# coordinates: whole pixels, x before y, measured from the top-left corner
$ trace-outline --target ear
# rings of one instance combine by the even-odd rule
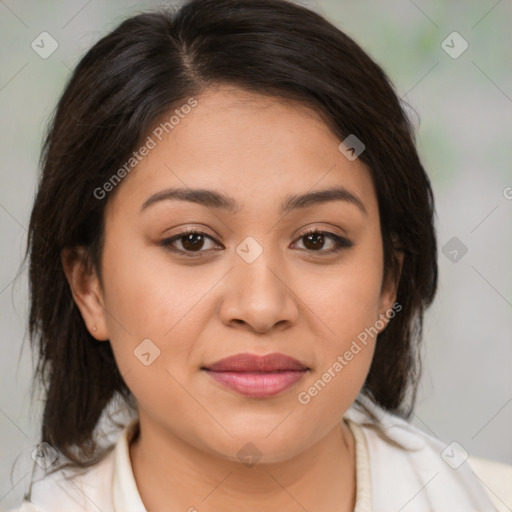
[[[404,256],[404,252],[396,249],[395,256],[399,263],[397,275],[393,276],[390,272],[382,286],[379,304],[379,319],[383,321],[385,325],[380,331],[384,330],[388,323],[390,318],[394,316],[395,312],[401,311],[402,307],[397,305],[394,309],[393,306],[395,304],[398,287],[402,270]],[[390,317],[390,312],[394,314]]]
[[[66,277],[74,300],[80,311],[85,324],[91,335],[99,341],[104,341],[109,339],[106,323],[106,315],[103,295],[98,277],[89,260],[83,247],[65,248],[61,254],[61,260]]]

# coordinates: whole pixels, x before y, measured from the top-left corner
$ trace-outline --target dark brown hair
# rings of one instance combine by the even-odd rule
[[[129,18],[93,46],[79,62],[62,94],[45,140],[41,158],[42,173],[30,220],[27,254],[30,258],[30,339],[38,359],[33,388],[39,384],[45,396],[41,438],[63,454],[74,466],[87,467],[97,459],[94,430],[102,413],[114,398],[122,398],[130,408],[135,403],[117,368],[109,342],[99,343],[90,335],[75,304],[61,264],[62,249],[83,246],[100,278],[105,200],[98,200],[92,192],[103,185],[128,158],[164,114],[214,85],[227,84],[284,100],[295,100],[314,109],[341,140],[354,133],[367,147],[359,157],[370,171],[378,199],[384,257],[384,278],[399,279],[396,250],[405,254],[396,298],[402,309],[378,337],[373,362],[361,393],[386,410],[408,418],[413,408],[420,371],[419,345],[422,337],[423,314],[434,298],[437,285],[437,262],[433,196],[430,183],[417,154],[412,127],[386,74],[353,40],[317,13],[285,0],[192,0],[177,9],[146,13]]]

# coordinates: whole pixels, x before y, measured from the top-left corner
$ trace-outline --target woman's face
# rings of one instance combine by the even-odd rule
[[[265,458],[261,462],[284,460],[300,453],[331,431],[357,396],[367,376],[374,349],[374,327],[381,331],[396,296],[391,288],[382,289],[383,257],[377,198],[370,176],[360,159],[348,160],[338,147],[340,142],[313,112],[302,106],[223,87],[196,96],[197,104],[160,140],[150,133],[156,144],[115,190],[105,212],[105,243],[102,255],[103,288],[97,288],[97,303],[81,308],[88,327],[98,326],[92,334],[101,340],[110,340],[120,371],[137,400],[141,421],[200,449],[235,461],[240,448],[250,441]],[[259,374],[214,373],[205,370],[221,359],[241,353],[260,355],[280,353],[296,359],[309,370]],[[323,200],[296,200],[300,196],[337,188],[337,197]],[[237,206],[225,209],[217,195]],[[307,236],[307,231],[314,228],[325,235]],[[179,187],[182,199],[169,193]],[[193,228],[199,235],[182,235]],[[200,189],[211,194],[193,194]]]

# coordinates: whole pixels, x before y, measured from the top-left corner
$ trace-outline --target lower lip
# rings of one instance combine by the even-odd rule
[[[291,387],[295,384],[303,377],[307,370],[299,371],[286,371],[261,373],[227,372],[217,372],[204,370],[214,379],[228,388],[247,396],[255,398],[263,398],[273,396]]]

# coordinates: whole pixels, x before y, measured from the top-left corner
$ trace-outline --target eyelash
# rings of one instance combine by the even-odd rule
[[[319,230],[315,228],[311,228],[299,236],[297,240],[303,239],[309,235],[315,234],[319,234],[334,241],[337,245],[335,248],[327,251],[323,250],[319,250],[319,251],[304,249],[309,252],[323,254],[332,254],[350,248],[355,244],[347,239],[330,232]],[[202,253],[208,252],[208,250],[190,251],[178,249],[172,246],[173,243],[189,235],[202,235],[212,240],[217,243],[213,238],[205,233],[195,229],[189,229],[191,230],[184,231],[172,237],[165,239],[160,242],[161,246],[170,251],[193,258],[200,257]]]

